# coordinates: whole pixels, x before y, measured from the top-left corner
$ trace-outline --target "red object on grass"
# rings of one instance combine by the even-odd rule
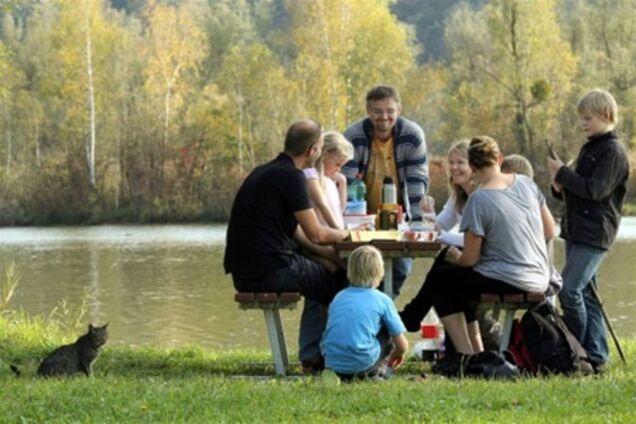
[[[421,332],[421,337],[427,339],[435,339],[439,338],[440,333],[439,326],[438,324],[422,324],[420,334]]]

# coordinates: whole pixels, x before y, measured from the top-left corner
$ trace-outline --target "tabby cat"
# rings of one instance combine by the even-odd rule
[[[37,374],[44,377],[59,376],[70,376],[80,373],[90,376],[92,363],[96,360],[99,352],[99,348],[105,344],[108,338],[107,324],[101,327],[96,327],[91,324],[89,324],[87,333],[81,336],[72,344],[62,346],[56,349],[44,359],[37,370]],[[18,368],[12,365],[11,368],[18,376],[20,373]]]

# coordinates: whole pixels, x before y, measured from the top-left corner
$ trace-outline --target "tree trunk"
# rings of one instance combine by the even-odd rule
[[[243,146],[243,119],[244,115],[243,104],[243,100],[241,90],[239,86],[237,97],[239,108],[239,123],[237,131],[238,143],[238,147],[239,169],[242,175],[244,172]]]
[[[11,172],[12,160],[12,138],[11,125],[10,114],[8,106],[4,109],[6,110],[5,116],[6,126],[6,141],[7,145],[6,162],[6,175],[9,176]]]
[[[90,28],[90,11],[88,2],[85,1],[85,25],[86,41],[85,45],[86,49],[86,58],[88,93],[88,98],[90,118],[89,119],[89,139],[87,149],[87,158],[89,173],[89,179],[90,185],[93,190],[96,188],[95,163],[96,131],[96,124],[95,101],[92,64],[92,52]]]
[[[169,117],[170,115],[171,93],[171,85],[168,85],[165,95],[164,100],[164,112],[163,137],[163,147],[164,153],[168,143]]]
[[[35,128],[34,134],[35,150],[36,166],[39,168],[41,165],[41,156],[39,138],[39,123],[36,123]]]

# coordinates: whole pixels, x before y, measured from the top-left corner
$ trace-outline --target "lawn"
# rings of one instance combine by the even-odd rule
[[[0,422],[247,422],[418,422],[542,422],[636,422],[636,367],[631,363],[625,368],[613,351],[613,362],[603,376],[523,378],[513,381],[460,380],[431,376],[424,380],[418,376],[427,366],[411,358],[391,382],[340,384],[334,374],[327,372],[321,377],[300,377],[298,366],[293,367],[291,377],[275,379],[268,352],[242,351],[213,352],[193,345],[176,349],[106,346],[95,364],[93,377],[42,379],[34,376],[39,360],[59,344],[73,341],[72,332],[54,323],[5,312],[0,317]],[[636,353],[636,341],[622,340],[629,361]],[[9,369],[10,364],[17,364],[24,374],[17,378]]]

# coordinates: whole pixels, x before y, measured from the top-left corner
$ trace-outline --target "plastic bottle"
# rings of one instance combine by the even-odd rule
[[[348,190],[348,196],[349,200],[357,202],[365,201],[366,197],[366,186],[362,178],[362,174],[358,174],[353,182],[349,185]]]
[[[383,179],[382,202],[384,204],[397,204],[397,193],[396,186],[393,181],[392,177],[387,176]]]
[[[444,335],[443,328],[437,316],[434,311],[430,311],[425,317],[421,326],[421,335],[422,339],[415,343],[413,350],[414,355],[424,361],[433,361],[443,356],[444,344]]]

